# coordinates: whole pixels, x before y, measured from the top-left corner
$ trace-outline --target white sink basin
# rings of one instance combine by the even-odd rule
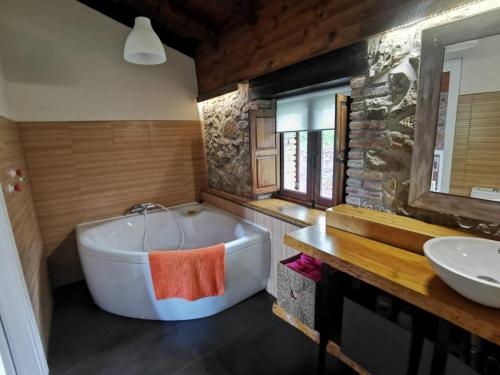
[[[491,240],[466,237],[442,237],[429,240],[424,245],[424,251],[434,270],[446,284],[464,296],[478,303],[492,307],[500,308],[500,242]]]

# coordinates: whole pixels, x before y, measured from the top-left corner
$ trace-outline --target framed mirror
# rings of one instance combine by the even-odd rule
[[[410,206],[496,223],[500,222],[500,9],[423,31],[420,74],[416,114],[415,139],[412,161],[409,200]]]

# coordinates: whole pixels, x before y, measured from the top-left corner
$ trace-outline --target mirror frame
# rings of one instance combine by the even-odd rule
[[[440,88],[445,46],[474,39],[479,39],[500,34],[500,9],[492,11],[440,26],[424,30],[422,34],[422,44],[415,126],[409,194],[408,202],[410,206],[468,218],[477,219],[485,222],[500,223],[500,202],[486,200],[430,191],[438,117]]]

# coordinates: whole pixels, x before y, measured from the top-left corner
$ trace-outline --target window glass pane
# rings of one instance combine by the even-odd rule
[[[283,160],[284,169],[283,174],[284,178],[283,185],[284,189],[306,193],[307,191],[307,141],[308,137],[307,132],[288,132],[284,134],[284,148],[283,152],[284,162]]]
[[[334,166],[334,130],[325,130],[321,132],[321,165],[320,188],[320,196],[328,199],[332,199],[333,195],[333,188]]]

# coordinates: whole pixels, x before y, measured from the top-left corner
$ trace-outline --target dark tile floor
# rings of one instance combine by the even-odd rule
[[[113,375],[117,374],[144,375],[156,374],[191,375],[236,375],[251,374],[295,375],[316,374],[315,366],[317,346],[299,332],[272,314],[271,310],[273,298],[264,291],[215,316],[197,320],[174,322],[145,321],[121,317],[102,311],[94,304],[85,284],[81,282],[58,289],[55,295],[55,307],[49,352],[49,364],[52,375]],[[353,373],[331,356],[327,363],[328,374],[345,375]]]

